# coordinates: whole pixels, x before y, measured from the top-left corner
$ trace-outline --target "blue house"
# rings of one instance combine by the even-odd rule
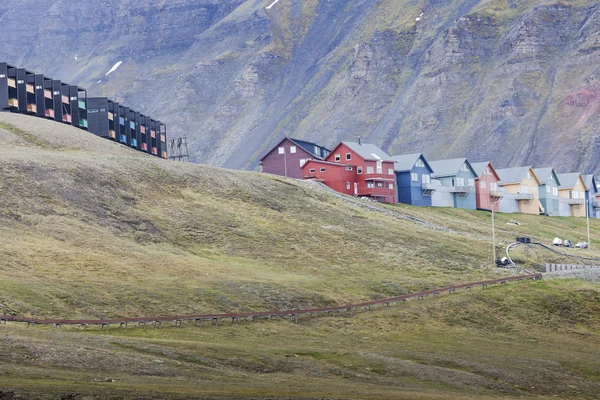
[[[435,189],[431,183],[431,175],[433,171],[429,164],[421,153],[392,156],[391,160],[395,161],[394,165],[396,182],[397,201],[403,203],[418,206],[432,206],[432,195]]]
[[[432,205],[442,207],[450,207],[476,210],[476,195],[475,180],[477,176],[476,172],[466,158],[432,161],[428,163],[434,172],[431,176],[432,178],[432,183],[436,184],[435,191],[432,196]]]
[[[596,184],[594,175],[583,175],[583,176],[587,190],[585,196],[588,209],[588,214],[590,218],[598,218],[600,209],[597,199],[596,195],[598,194],[598,188]]]

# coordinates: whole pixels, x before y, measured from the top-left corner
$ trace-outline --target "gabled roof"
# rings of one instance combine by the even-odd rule
[[[533,176],[537,181],[540,185],[540,180],[537,176],[533,170],[532,166],[523,166],[525,167],[520,167],[501,169],[496,170],[500,179],[503,184],[512,184],[519,183],[523,181],[527,175],[528,170],[532,170]]]
[[[499,181],[501,179],[500,178],[498,174],[492,164],[488,161],[484,162],[481,162],[471,163],[471,166],[475,172],[478,178],[483,176],[484,174],[485,169],[489,166],[490,169]]]
[[[557,184],[557,186],[558,186],[562,185],[553,167],[545,167],[543,168],[533,168],[534,172],[537,176],[540,181],[540,184],[544,184],[548,179],[548,177],[553,176],[553,177]]]
[[[593,189],[594,192],[598,192],[597,187],[594,175],[590,175],[592,174],[588,175],[583,175],[584,182],[587,190],[592,189]]]
[[[339,144],[344,144],[361,157],[366,160],[387,161],[391,161],[391,157],[377,146],[373,144],[367,143],[346,142],[342,142]]]
[[[327,150],[325,147],[309,142],[292,139],[288,137],[284,137],[281,141],[267,151],[264,156],[260,160],[261,162],[270,154],[284,142],[287,140],[293,143],[297,146],[302,148],[305,151],[309,153],[313,156],[318,159],[323,160],[323,158],[318,154],[313,153],[314,148],[311,149],[310,146],[306,146],[309,144]]]
[[[461,166],[466,163],[474,175],[477,175],[473,168],[466,158],[455,158],[457,159],[452,159],[432,161],[429,162],[430,167],[435,171],[432,175],[433,178],[452,176],[457,175],[460,171]]]
[[[419,158],[423,160],[425,165],[433,172],[432,168],[426,160],[422,153],[416,153],[412,154],[398,155],[392,156],[389,158],[395,162],[394,166],[395,172],[403,172],[412,170],[416,163]]]
[[[585,182],[578,171],[574,173],[559,174],[558,176],[561,183],[561,184],[558,189],[569,189],[575,187],[579,178],[581,180],[584,186],[584,189],[587,190],[587,185],[586,187]]]
[[[307,151],[313,154],[316,156],[320,156],[321,155],[317,154],[314,153],[314,148],[315,146],[322,150],[324,150],[328,152],[332,151],[331,150],[325,147],[315,143],[299,139],[291,138],[288,139],[293,142]]]

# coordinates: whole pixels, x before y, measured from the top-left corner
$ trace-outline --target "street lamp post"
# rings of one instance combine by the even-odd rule
[[[586,213],[587,233],[587,249],[589,252],[591,244],[590,243],[590,227],[589,214],[590,198],[586,199]]]

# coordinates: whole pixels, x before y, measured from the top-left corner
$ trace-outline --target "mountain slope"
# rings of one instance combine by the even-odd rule
[[[490,267],[489,212],[382,205],[337,195],[315,184],[255,173],[160,160],[69,126],[34,117],[3,113],[0,117],[0,309],[5,313],[39,317],[94,318],[126,316],[194,314],[218,311],[285,309],[347,303],[504,275],[512,272]],[[194,399],[262,399],[277,398],[416,399],[513,398],[552,396],[563,398],[593,397],[598,391],[598,344],[600,297],[597,285],[565,280],[511,284],[435,297],[365,313],[349,313],[290,321],[284,320],[196,326],[118,329],[27,327],[23,324],[0,325],[0,398],[19,399]],[[585,219],[497,214],[498,252],[518,235],[547,242],[559,233],[576,241],[586,236]],[[599,221],[592,221],[592,256],[600,257]],[[514,254],[525,261],[541,263],[553,260],[526,250]],[[505,223],[518,218],[520,227]]]
[[[79,2],[72,0],[29,0],[26,6],[11,2],[0,7],[0,34],[12,38],[3,45],[3,56],[12,62],[88,87],[92,95],[106,94],[169,123],[171,137],[185,135],[191,138],[194,161],[235,168],[254,168],[263,151],[284,135],[318,141],[330,146],[340,140],[361,137],[393,153],[422,151],[431,158],[465,155],[478,160],[489,159],[500,167],[523,164],[554,165],[561,170],[597,171],[599,160],[597,131],[599,98],[598,77],[600,7],[592,1],[426,1],[384,0],[374,3],[370,1],[281,0],[267,10],[268,2],[255,0],[202,1],[122,0]],[[106,72],[119,60],[123,66],[106,77]]]

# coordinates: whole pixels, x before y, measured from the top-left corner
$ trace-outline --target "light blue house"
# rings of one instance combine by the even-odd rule
[[[597,200],[596,196],[598,193],[598,187],[597,187],[594,175],[583,175],[583,176],[587,190],[586,191],[586,199],[588,210],[588,214],[590,218],[598,218],[600,215],[600,207]]]
[[[432,176],[432,183],[434,183],[435,191],[432,196],[432,205],[440,207],[451,207],[476,210],[476,195],[475,180],[477,175],[469,162],[466,158],[458,158],[456,159],[430,161],[429,164],[433,171]]]
[[[429,164],[421,153],[392,156],[391,160],[395,161],[395,169],[397,200],[398,202],[417,206],[432,206],[432,194],[436,191],[431,183],[431,175],[433,171]]]
[[[559,194],[558,189],[561,184],[555,171],[551,166],[546,168],[535,168],[533,169],[540,182],[539,189],[539,200],[543,207],[545,215],[552,216],[556,216],[560,215],[559,208]]]

